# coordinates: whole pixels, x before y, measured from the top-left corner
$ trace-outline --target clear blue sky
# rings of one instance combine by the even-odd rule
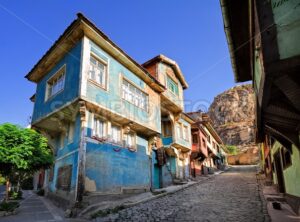
[[[32,113],[33,105],[28,99],[35,93],[35,85],[23,78],[64,30],[76,17],[76,12],[81,12],[90,19],[118,45],[133,58],[138,62],[142,63],[159,54],[163,54],[177,61],[181,68],[190,86],[185,92],[185,99],[187,100],[186,111],[199,108],[205,109],[216,95],[235,85],[224,31],[219,0],[132,0],[70,1],[26,1],[0,0],[0,24],[1,30],[0,41],[1,45],[0,50],[1,71],[0,90],[0,123],[7,122],[17,123],[23,126],[27,125],[29,117]],[[190,102],[198,104],[197,107],[190,105]]]

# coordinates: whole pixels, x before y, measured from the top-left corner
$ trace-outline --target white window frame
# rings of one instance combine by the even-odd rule
[[[88,61],[89,63],[88,76],[88,80],[98,86],[104,89],[105,90],[107,90],[108,76],[108,63],[104,60],[102,59],[98,56],[93,53],[90,53],[90,56]],[[98,80],[96,77],[96,73],[95,75],[94,73],[95,77],[93,78],[92,79],[91,72],[91,68],[97,68],[97,64],[99,64],[103,65],[104,69],[103,71],[103,75],[102,77],[103,81],[101,83],[99,78]],[[91,58],[92,58],[96,61],[96,65],[91,65]]]
[[[188,126],[184,125],[183,126],[183,139],[187,141],[189,141],[189,130]]]
[[[65,145],[65,133],[63,132],[62,131],[59,135],[59,149],[63,149]]]
[[[166,77],[166,86],[169,92],[170,92],[177,97],[179,96],[179,86],[177,82],[170,76],[167,74]],[[177,93],[172,91],[170,87],[169,86],[169,81],[171,81],[171,82],[175,87],[176,85],[177,91]]]
[[[130,132],[128,133],[124,133],[124,146],[127,148],[132,148],[136,149],[136,133],[134,132]],[[131,136],[131,144],[128,143],[129,140],[128,140]]]
[[[125,100],[139,108],[147,112],[148,112],[149,102],[149,95],[141,89],[131,82],[126,79],[127,78],[122,78],[121,89],[121,98]]]
[[[117,143],[118,144],[122,143],[122,130],[120,126],[115,124],[111,124],[111,129],[110,138],[113,143]],[[115,131],[114,129],[118,129],[119,131],[116,139],[115,135],[116,137]]]
[[[68,144],[70,144],[74,142],[74,136],[75,128],[75,124],[74,122],[70,122],[69,124],[68,131]]]
[[[183,139],[182,124],[180,123],[176,123],[176,133],[178,138]]]
[[[107,121],[106,121],[100,117],[95,115],[93,115],[92,122],[92,136],[94,136],[100,138],[105,138],[107,135]],[[102,136],[100,133],[100,128],[98,128],[100,123],[101,121],[103,125],[102,132]]]
[[[60,68],[59,68],[57,72],[51,76],[47,82],[46,91],[45,101],[46,101],[55,96],[64,90],[65,85],[66,73],[66,64],[65,64]],[[55,88],[55,92],[54,90]]]

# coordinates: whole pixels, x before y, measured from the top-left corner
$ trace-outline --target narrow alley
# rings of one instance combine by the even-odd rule
[[[93,221],[182,221],[244,221],[265,221],[265,215],[267,215],[260,198],[259,187],[256,178],[256,166],[238,166],[232,168],[228,171],[196,185],[179,192],[138,205],[134,207],[122,210],[117,213],[104,218],[99,217]]]

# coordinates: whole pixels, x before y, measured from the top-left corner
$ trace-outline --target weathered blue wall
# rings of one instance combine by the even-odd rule
[[[52,69],[49,73],[45,75],[41,81],[37,84],[36,93],[36,98],[34,106],[34,110],[32,118],[32,122],[34,122],[48,114],[54,111],[62,106],[78,97],[79,89],[79,76],[80,70],[81,48],[81,41],[76,44],[74,48],[62,58]],[[51,98],[49,100],[45,101],[47,81],[52,77],[52,75],[56,73],[65,63],[66,65],[66,72],[65,85],[64,90]]]
[[[109,70],[108,78],[109,82],[107,91],[97,86],[90,82],[87,83],[87,89],[86,96],[90,101],[95,102],[121,115],[124,115],[130,119],[140,122],[143,126],[150,127],[148,126],[154,127],[156,131],[160,132],[161,128],[161,124],[160,117],[161,117],[159,104],[151,106],[154,110],[148,112],[139,108],[132,104],[127,101],[123,100],[121,96],[121,74],[128,80],[130,81],[140,88],[146,91],[146,83],[133,73],[104,51],[100,48],[90,41],[91,47],[91,51],[102,59],[108,62]],[[150,104],[152,99],[150,94],[149,98]]]
[[[74,191],[76,186],[77,178],[78,156],[78,151],[80,140],[80,133],[81,126],[80,117],[78,114],[75,121],[74,135],[73,142],[71,143],[68,142],[67,134],[64,140],[64,147],[60,148],[59,146],[60,142],[59,143],[60,139],[59,136],[55,138],[55,142],[57,147],[55,158],[55,161],[53,181],[49,183],[49,187],[52,192],[56,191],[56,186],[58,174],[58,169],[63,166],[68,165],[72,165],[72,172],[71,187],[71,191]]]
[[[166,146],[168,146],[172,144],[173,142],[173,137],[161,137],[163,145]]]
[[[89,181],[93,181],[96,185],[96,191],[101,192],[120,192],[121,188],[132,188],[136,187],[149,189],[150,185],[150,160],[146,152],[148,144],[147,140],[137,136],[137,152],[132,152],[125,148],[107,143],[103,143],[99,144],[91,142],[87,142],[86,147],[86,176]]]
[[[176,163],[175,157],[167,157],[167,164],[165,164],[162,168],[163,187],[167,187],[166,186],[172,185],[173,182],[173,178],[171,177],[174,177],[176,173],[176,165],[173,164],[174,161]]]

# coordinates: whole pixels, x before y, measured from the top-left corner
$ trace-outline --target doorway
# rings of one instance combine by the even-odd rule
[[[278,189],[280,193],[285,193],[285,189],[284,180],[283,171],[281,161],[281,156],[279,151],[277,151],[274,155],[275,167],[277,179],[278,185]]]

